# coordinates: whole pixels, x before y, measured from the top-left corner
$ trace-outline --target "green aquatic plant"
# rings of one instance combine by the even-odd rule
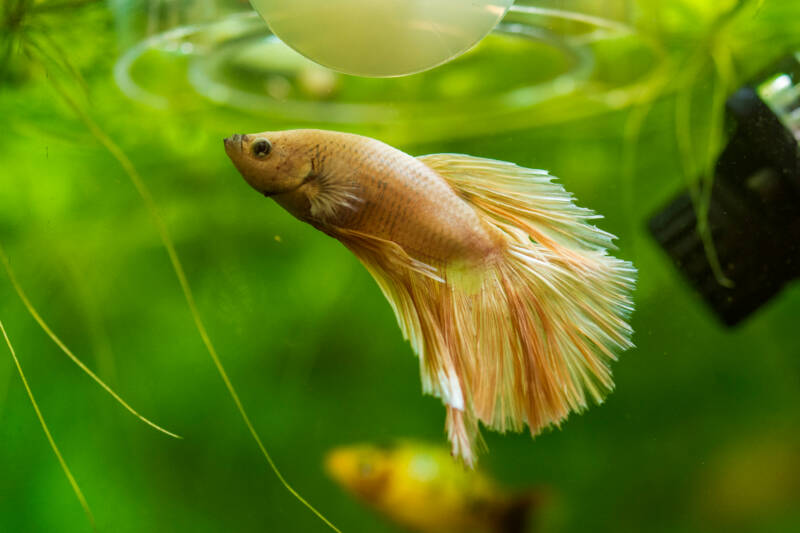
[[[86,499],[77,482],[66,463],[47,425],[35,398],[6,330],[0,319],[0,328],[17,370],[29,399],[49,443],[58,460],[61,467],[91,524],[93,530],[97,530],[95,519]]]
[[[12,63],[19,54],[28,59],[31,65],[41,71],[55,93],[88,130],[98,143],[106,149],[121,167],[135,188],[157,230],[160,240],[168,255],[170,263],[178,280],[197,331],[248,430],[271,469],[285,489],[335,532],[340,532],[334,525],[291,486],[280,471],[265,447],[221,361],[198,310],[193,292],[167,226],[159,212],[155,199],[131,160],[92,117],[87,109],[59,79],[64,78],[85,95],[88,87],[79,70],[73,65],[63,47],[50,36],[48,24],[40,19],[62,10],[75,10],[97,2],[94,0],[79,0],[75,2],[46,2],[38,4],[30,0],[7,0],[3,15],[3,25],[7,30],[0,54],[0,81],[10,77]],[[138,413],[79,359],[73,353],[55,334],[44,321],[29,300],[18,282],[5,253],[0,247],[0,257],[13,287],[35,321],[69,358],[126,409],[148,425],[172,437],[181,437],[162,428]],[[17,367],[48,438],[78,498],[94,526],[94,520],[84,497],[52,439],[15,355]]]
[[[723,145],[723,114],[726,98],[736,85],[733,63],[726,33],[745,9],[754,5],[759,9],[761,3],[748,0],[740,0],[733,6],[720,14],[711,26],[703,45],[697,48],[687,61],[686,75],[689,88],[696,83],[703,68],[710,60],[714,75],[709,105],[708,121],[709,125],[705,153],[700,164],[695,161],[691,147],[692,139],[691,118],[691,94],[689,90],[679,91],[676,106],[676,136],[682,156],[681,160],[684,166],[684,175],[688,182],[690,194],[697,216],[697,230],[702,240],[706,256],[718,283],[726,287],[732,287],[733,283],[725,274],[719,260],[708,220],[715,175],[714,165],[716,157]],[[692,179],[699,174],[700,180]]]
[[[123,399],[108,385],[81,361],[64,343],[53,331],[43,319],[30,300],[20,284],[8,258],[0,243],[0,262],[3,266],[10,282],[14,290],[31,316],[46,334],[75,365],[93,380],[115,400],[132,414],[146,424],[169,436],[180,439],[180,436],[161,427],[142,415],[132,407]]]
[[[37,24],[37,19],[63,9],[75,9],[93,2],[87,1],[59,3],[36,4],[30,0],[8,0],[4,5],[2,24],[4,29],[0,52],[0,82],[8,82],[21,73],[13,67],[18,54],[24,56],[47,73],[54,66],[67,73],[82,90],[86,90],[86,84],[79,72],[72,64],[61,46],[49,36],[47,24]],[[69,359],[127,410],[146,424],[163,433],[176,438],[180,437],[149,420],[134,409],[77,357],[50,328],[30,301],[19,283],[6,253],[0,244],[0,260],[11,284],[24,306],[42,329]],[[36,401],[4,327],[0,324],[4,336],[20,377],[48,440],[75,494],[88,517],[94,530],[96,525],[87,501],[54,441]],[[55,78],[48,76],[52,86],[63,98],[70,98]]]
[[[161,242],[165,249],[184,296],[196,328],[222,380],[247,428],[270,467],[282,485],[298,500],[334,531],[340,532],[330,521],[295,490],[286,480],[272,459],[241,401],[238,394],[225,369],[198,310],[193,292],[167,226],[160,214],[152,194],[132,162],[117,144],[107,135],[87,112],[76,103],[62,87],[55,83],[54,87],[59,94],[101,145],[110,153],[123,169],[136,189],[158,231]]]
[[[87,6],[100,4],[100,0],[46,1],[24,0],[4,0],[0,14],[0,79],[0,83],[19,82],[29,78],[37,65],[56,66],[68,73],[82,89],[86,90],[86,83],[78,70],[74,67],[65,50],[52,36],[61,16],[65,13],[72,14]]]
[[[659,99],[672,95],[674,100],[674,131],[684,181],[687,185],[697,218],[697,231],[703,244],[705,254],[717,282],[722,286],[730,287],[734,284],[725,274],[719,259],[708,222],[715,174],[714,164],[724,142],[724,111],[726,98],[747,78],[748,72],[736,72],[733,43],[764,37],[758,34],[744,39],[736,31],[736,26],[752,21],[762,13],[765,0],[738,0],[713,6],[701,3],[691,6],[675,2],[684,15],[679,18],[684,30],[691,27],[690,19],[697,18],[707,21],[690,41],[694,44],[689,48],[675,39],[682,29],[673,22],[670,28],[663,20],[663,8],[643,2],[639,4],[646,14],[643,19],[655,24],[643,30],[643,36],[663,61],[643,81],[630,89],[631,110],[625,130],[625,155],[623,159],[623,173],[626,183],[628,213],[632,212],[636,151],[636,147],[643,124]],[[706,140],[698,143],[694,101],[698,96],[698,87],[711,86],[711,91],[702,88],[700,97],[704,100],[702,118],[707,125]]]
[[[129,325],[124,323],[134,313],[146,313],[155,308],[153,318],[142,317],[134,327],[143,327],[135,335],[143,341],[151,340],[158,345],[151,351],[160,371],[161,365],[185,365],[168,367],[175,371],[175,375],[159,372],[157,378],[167,380],[168,393],[175,393],[173,397],[150,395],[166,409],[174,408],[175,398],[191,399],[194,384],[202,383],[187,372],[195,349],[191,344],[186,356],[178,352],[194,340],[192,324],[161,339],[153,328],[168,315],[190,323],[182,297],[161,299],[162,294],[177,286],[173,272],[168,270],[167,256],[163,256],[164,269],[154,274],[136,272],[142,266],[154,269],[160,266],[147,254],[145,261],[136,262],[137,256],[151,253],[164,255],[140,199],[130,192],[126,175],[116,170],[118,163],[107,156],[102,144],[83,132],[90,131],[78,121],[60,119],[58,112],[68,108],[67,117],[77,116],[50,85],[51,73],[80,109],[87,112],[94,121],[121,150],[150,187],[187,270],[186,274],[197,294],[197,306],[209,329],[209,334],[231,372],[231,379],[242,391],[245,406],[257,403],[258,393],[248,395],[246,392],[266,391],[266,399],[281,396],[283,402],[274,404],[259,413],[253,412],[253,425],[258,428],[275,420],[275,441],[284,438],[287,442],[299,438],[274,413],[313,413],[296,423],[304,435],[316,431],[317,442],[295,446],[293,455],[280,454],[292,467],[314,473],[315,453],[339,440],[357,438],[377,438],[391,431],[429,432],[428,427],[434,427],[429,436],[438,439],[439,420],[428,421],[422,403],[409,407],[405,396],[391,394],[391,389],[405,388],[406,394],[412,384],[385,371],[399,368],[392,362],[408,349],[399,342],[392,344],[392,329],[381,330],[379,306],[368,297],[374,291],[369,282],[350,275],[349,265],[321,240],[302,240],[269,211],[247,213],[247,217],[236,215],[250,208],[246,194],[237,195],[237,184],[230,182],[220,161],[223,158],[218,138],[260,120],[203,104],[204,112],[188,118],[181,109],[169,113],[153,112],[126,102],[106,79],[113,55],[107,46],[103,56],[84,50],[86,43],[110,41],[110,31],[69,42],[63,36],[73,24],[56,22],[70,11],[44,11],[36,15],[26,15],[26,21],[32,27],[45,21],[54,31],[49,35],[57,44],[67,42],[61,50],[74,69],[63,64],[62,53],[53,49],[45,61],[49,74],[39,64],[38,50],[30,49],[37,61],[27,59],[16,36],[10,61],[6,52],[10,34],[0,30],[0,42],[4,43],[3,86],[0,87],[0,102],[7,113],[13,135],[0,135],[0,147],[27,148],[26,142],[40,142],[44,158],[44,144],[50,144],[50,162],[39,161],[38,147],[31,145],[31,151],[1,153],[4,179],[0,179],[0,235],[25,288],[49,324],[80,357],[91,352],[78,346],[82,338],[80,317],[68,316],[76,304],[68,294],[59,302],[58,296],[49,300],[50,292],[69,291],[70,279],[55,279],[59,274],[38,275],[36,267],[57,265],[61,257],[54,257],[53,242],[64,246],[62,251],[75,261],[80,274],[92,280],[90,296],[110,329],[112,343],[118,344],[121,370],[126,360],[135,361],[128,372],[119,372],[128,382],[121,389],[99,366],[96,373],[119,392],[134,390],[129,388],[132,382],[145,387],[149,373],[145,356],[151,356],[121,330]],[[602,207],[604,200],[599,194],[592,196],[595,187],[629,196],[625,202],[631,207],[621,243],[624,253],[630,258],[632,238],[639,238],[643,244],[647,237],[637,230],[658,195],[667,194],[682,174],[700,193],[698,200],[702,200],[706,176],[696,181],[706,165],[707,142],[713,135],[708,130],[706,117],[711,113],[712,91],[722,95],[724,86],[733,89],[759,64],[769,60],[771,46],[780,54],[779,44],[798,42],[789,33],[789,8],[776,9],[776,2],[751,2],[753,8],[739,12],[719,37],[734,59],[732,82],[720,82],[711,55],[698,53],[700,66],[689,77],[686,67],[696,48],[709,50],[709,41],[703,37],[709,31],[712,14],[695,22],[690,8],[682,19],[665,15],[673,2],[640,2],[652,6],[653,15],[644,15],[641,32],[659,48],[654,56],[653,70],[630,90],[616,91],[608,89],[609,100],[615,105],[596,105],[593,109],[601,109],[593,114],[573,113],[573,104],[604,97],[606,86],[595,84],[573,98],[563,98],[563,105],[546,106],[549,121],[538,132],[529,133],[529,127],[520,120],[515,131],[506,133],[506,122],[499,121],[484,134],[482,129],[489,121],[465,132],[452,125],[436,124],[441,132],[434,138],[441,139],[435,147],[431,142],[425,149],[464,150],[461,139],[476,137],[470,148],[485,155],[556,166],[577,158],[575,147],[589,146],[595,150],[580,154],[581,164],[586,167],[585,179],[581,172],[564,172],[562,177],[576,187],[580,199],[595,204],[609,215],[607,223],[618,230],[626,221],[614,212],[616,204],[610,200]],[[680,290],[670,290],[670,295],[658,294],[668,300],[667,304],[680,305],[680,314],[698,321],[695,338],[689,343],[670,339],[666,336],[675,325],[681,327],[680,317],[667,319],[647,303],[648,291],[651,294],[659,289],[652,283],[661,262],[648,261],[646,245],[639,261],[647,274],[637,297],[644,312],[638,317],[642,357],[630,359],[621,369],[620,395],[598,415],[580,422],[597,434],[614,435],[614,449],[579,428],[540,439],[534,446],[505,443],[492,449],[498,453],[495,465],[512,473],[511,476],[535,476],[540,462],[553,477],[578,472],[567,501],[594,494],[598,475],[606,475],[607,471],[595,464],[572,465],[567,454],[555,449],[565,442],[572,443],[572,456],[595,457],[599,454],[609,457],[620,451],[630,457],[630,465],[620,464],[615,489],[624,485],[636,488],[639,481],[648,475],[648,482],[672,468],[682,479],[690,479],[684,469],[688,465],[667,453],[660,467],[640,450],[661,451],[663,448],[648,448],[649,444],[639,436],[650,431],[662,443],[701,422],[702,402],[709,402],[713,407],[729,400],[733,406],[725,404],[725,411],[764,412],[779,405],[774,401],[780,391],[785,393],[780,406],[792,405],[788,377],[775,374],[765,401],[752,402],[757,407],[745,406],[746,393],[735,398],[724,397],[726,382],[739,379],[755,387],[758,373],[737,374],[735,363],[737,357],[743,359],[748,348],[768,351],[778,370],[779,354],[785,352],[788,356],[796,343],[784,334],[781,324],[765,322],[754,325],[758,331],[769,330],[767,349],[748,340],[754,329],[739,334],[732,343],[711,327],[706,327],[685,299],[681,299]],[[39,360],[24,357],[26,354],[35,355],[46,351],[23,346],[32,340],[23,336],[16,325],[8,322],[17,317],[5,312],[3,318],[52,432],[77,476],[102,525],[109,508],[113,510],[115,520],[121,523],[136,505],[147,508],[148,513],[131,522],[130,531],[152,528],[162,519],[183,516],[195,531],[240,530],[232,525],[234,519],[244,524],[264,520],[263,513],[253,511],[247,519],[237,512],[245,507],[267,509],[270,526],[296,520],[292,512],[272,513],[279,498],[261,498],[262,491],[257,488],[249,494],[229,489],[228,499],[224,501],[226,488],[244,486],[248,475],[261,473],[258,462],[263,459],[255,453],[248,464],[252,473],[233,461],[250,452],[250,436],[241,431],[242,442],[227,441],[203,452],[214,456],[223,467],[231,471],[232,481],[220,479],[225,473],[212,474],[212,466],[197,472],[196,482],[213,494],[216,491],[219,503],[218,517],[211,505],[198,512],[194,507],[196,492],[177,493],[183,488],[176,479],[193,466],[190,447],[203,438],[180,443],[156,437],[152,432],[141,429],[142,439],[153,438],[152,450],[145,441],[135,443],[142,465],[121,456],[118,464],[114,465],[119,477],[125,480],[112,486],[114,478],[102,471],[112,454],[122,453],[125,446],[106,442],[100,457],[91,457],[80,463],[83,450],[70,447],[69,439],[95,441],[99,446],[104,437],[118,439],[117,428],[112,431],[106,426],[94,436],[82,431],[64,431],[58,424],[74,418],[62,413],[65,408],[76,413],[75,423],[93,423],[92,416],[78,416],[73,406],[62,407],[53,399],[49,403],[45,381],[52,375],[59,383],[53,398],[70,393],[68,381],[46,366],[39,377],[35,371]],[[44,473],[32,478],[36,487],[14,487],[20,498],[31,501],[27,516],[25,510],[5,513],[0,509],[0,529],[36,531],[36,520],[45,523],[38,530],[49,531],[46,514],[39,511],[53,504],[51,500],[66,499],[78,518],[81,519],[70,490],[63,490],[63,474],[53,469],[47,447],[44,455]],[[59,227],[52,229],[48,225],[55,209],[51,204],[37,205],[39,199],[48,200],[44,193],[26,197],[26,190],[35,188],[25,183],[39,177],[36,172],[63,172],[64,188],[70,192],[84,187],[99,187],[85,194],[99,206],[70,204],[67,207],[75,210],[55,213]],[[211,404],[221,403],[222,416],[201,412],[209,406],[192,398],[191,405],[174,410],[167,418],[172,425],[178,420],[181,435],[189,437],[189,423],[197,422],[201,436],[213,432],[225,433],[229,406],[215,397],[206,399]],[[661,496],[673,496],[671,483],[679,482],[668,478],[658,495],[658,505],[647,502],[627,513],[628,527],[619,531],[630,531],[643,524],[652,524],[664,508]],[[694,168],[681,171],[682,159],[673,144],[677,144],[678,118],[675,114],[678,92],[683,92],[689,113],[680,119],[682,127],[688,124],[692,142],[686,143],[692,154]],[[583,531],[593,526],[580,527],[581,515],[608,519],[603,508],[614,508],[613,489],[592,498],[585,498],[581,512],[568,519],[580,525],[566,528],[565,531]],[[329,284],[337,306],[327,316],[309,316],[310,294]],[[317,270],[304,263],[306,277],[282,278],[290,270],[296,270],[299,260],[315,265],[321,258],[339,268],[323,282],[307,281]],[[15,447],[24,448],[28,441],[38,445],[41,430],[34,424],[22,434],[25,437],[3,442],[3,462],[15,458]],[[371,524],[369,518],[343,506],[337,509],[337,519],[371,531],[384,531],[379,524]],[[682,409],[681,399],[670,401],[675,414],[685,418],[678,423],[653,399],[672,397],[673,388],[686,387],[680,396],[692,404],[692,410]],[[605,157],[621,145],[613,144],[624,140],[627,144],[623,184],[617,179],[617,160],[610,164]],[[691,386],[703,377],[698,371],[713,364],[723,363],[724,375],[700,389]],[[125,275],[135,287],[130,288],[131,294],[121,290],[119,295],[107,296],[101,292],[116,280],[114,276]],[[496,77],[492,82],[499,85],[506,82],[500,60],[475,70],[477,76],[484,72]],[[320,483],[309,496],[325,498],[326,505],[336,505],[336,494]],[[630,415],[638,424],[608,428],[612,417],[608,413]],[[63,132],[68,136],[62,146],[60,157],[65,153],[75,157],[71,162],[60,158],[53,137]],[[96,275],[98,268],[79,271],[94,262],[114,267],[97,280],[89,276]],[[115,228],[114,241],[104,242],[106,227],[116,224],[120,218],[132,218]],[[242,384],[239,374],[231,364],[254,368],[247,376],[252,380]],[[263,312],[262,323],[277,322],[280,326],[267,325],[263,331],[253,331],[257,320],[249,317]],[[348,333],[353,323],[368,319],[369,332]],[[363,93],[380,93],[369,80],[355,80]],[[41,176],[43,183],[36,185],[36,192],[61,185],[47,176]],[[661,165],[666,170],[653,177],[638,169]],[[103,9],[99,2],[87,3],[81,9],[83,14]],[[695,432],[689,445],[704,446],[703,431]],[[426,137],[426,128],[414,128],[406,137]],[[336,417],[324,409],[336,393]],[[122,394],[143,411],[151,414],[152,406],[138,405],[135,397]],[[23,421],[29,420],[26,400],[12,402],[21,405]],[[631,476],[632,465],[646,464],[646,472]],[[83,519],[64,526],[64,530],[76,530],[85,525]],[[46,475],[57,478],[54,490],[46,491]],[[71,513],[55,507],[51,514],[62,520]],[[15,517],[30,522],[30,527],[13,527]],[[660,365],[659,354],[674,355],[668,365]],[[150,504],[145,497],[163,499],[163,508]],[[297,329],[282,333],[287,324],[306,327],[300,334]],[[0,482],[0,508],[8,509],[15,503],[3,507],[5,492]],[[99,494],[97,487],[104,482],[112,495]],[[278,395],[268,381],[282,379]],[[16,297],[0,300],[10,311]],[[0,0],[2,6],[21,5],[26,2]],[[737,429],[732,424],[720,425],[720,433]],[[745,50],[753,41],[762,43],[757,51]],[[342,98],[359,99],[360,95],[349,90]],[[84,239],[92,242],[84,247],[68,239]],[[122,208],[111,216],[105,203]],[[17,481],[13,477],[2,476],[8,488]],[[662,25],[657,28],[655,11],[662,12]],[[117,424],[131,422],[129,417],[114,417]],[[272,233],[282,235],[283,243],[272,242]],[[3,435],[11,435],[13,424],[5,424]],[[500,48],[492,52],[507,59],[509,54]],[[620,72],[638,72],[633,66],[620,67]],[[713,354],[728,350],[724,362]],[[707,357],[689,357],[694,351],[707,353]],[[207,417],[216,416],[216,422],[205,426]],[[133,504],[112,499],[128,496]],[[620,124],[624,126],[624,139],[618,139]],[[466,117],[482,109],[465,109]],[[269,294],[269,288],[281,287],[278,294]],[[654,153],[644,147],[663,149],[664,153]],[[146,142],[140,142],[135,135],[148,135]],[[10,358],[0,361],[13,370]],[[273,320],[278,314],[288,318],[280,322]],[[560,146],[548,141],[548,137],[559,139]],[[137,468],[142,470],[142,480],[136,480]],[[241,357],[224,357],[241,350]],[[36,101],[37,96],[50,100],[43,104]],[[248,271],[241,262],[252,260]],[[682,4],[710,4],[701,0]],[[295,292],[306,294],[308,298],[294,297]],[[14,415],[12,409],[5,409],[6,417]],[[752,15],[760,25],[747,22]],[[19,116],[12,107],[19,101]],[[76,24],[85,33],[87,24]],[[42,342],[51,342],[36,331]],[[214,307],[224,308],[216,317]],[[545,462],[535,458],[542,451]],[[606,145],[594,138],[611,140]],[[247,297],[259,303],[248,305]],[[289,301],[282,301],[284,295],[291,294]],[[193,195],[182,195],[190,187]],[[441,85],[459,88],[458,83]],[[582,495],[574,489],[587,488]],[[369,391],[369,387],[389,390]],[[174,82],[162,80],[165,87]],[[220,316],[229,310],[231,317]],[[51,49],[42,41],[42,49]],[[568,123],[562,130],[557,124]],[[136,360],[138,350],[143,360]],[[786,32],[777,38],[774,37],[780,31]],[[721,106],[715,112],[721,117]],[[589,180],[598,177],[596,185]],[[203,145],[206,136],[212,139]],[[0,281],[0,290],[7,286]],[[84,449],[91,450],[90,441]],[[729,1],[719,5],[729,7]],[[596,53],[602,59],[603,50]],[[175,322],[168,322],[167,326],[174,326]]]

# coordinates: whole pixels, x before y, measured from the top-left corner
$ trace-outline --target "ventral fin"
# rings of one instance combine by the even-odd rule
[[[339,240],[355,254],[375,280],[391,305],[404,336],[419,356],[422,383],[424,392],[439,397],[448,405],[456,409],[464,409],[465,401],[461,385],[461,377],[456,370],[450,354],[443,346],[444,341],[434,318],[439,312],[441,295],[448,291],[444,277],[446,273],[433,266],[413,258],[397,243],[353,230],[334,228],[327,231]]]
[[[371,267],[379,266],[390,274],[404,271],[424,276],[438,282],[445,282],[437,268],[412,257],[397,243],[359,231],[341,228],[334,228],[330,233],[352,251],[372,273]]]

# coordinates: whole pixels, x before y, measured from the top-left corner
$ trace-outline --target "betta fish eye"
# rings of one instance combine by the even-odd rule
[[[270,153],[271,149],[271,144],[268,140],[264,139],[257,139],[251,146],[251,150],[254,156],[258,158],[264,158]]]

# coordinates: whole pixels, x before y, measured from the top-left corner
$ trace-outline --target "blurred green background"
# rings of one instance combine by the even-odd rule
[[[636,349],[624,354],[614,368],[617,388],[605,403],[540,436],[484,434],[490,449],[481,464],[508,487],[548,486],[557,497],[543,516],[545,531],[588,532],[800,531],[800,286],[794,285],[736,330],[721,328],[646,233],[645,222],[719,151],[720,98],[791,49],[800,47],[800,3],[787,1],[641,0],[625,15],[637,34],[586,42],[595,62],[590,77],[576,89],[532,107],[491,106],[482,99],[529,75],[562,69],[549,47],[522,53],[510,41],[492,37],[454,64],[408,78],[381,80],[340,77],[334,93],[298,99],[360,102],[383,97],[393,119],[344,123],[292,119],[289,113],[249,112],[207,102],[186,84],[184,58],[165,55],[145,63],[140,74],[175,102],[161,111],[134,102],[121,93],[111,78],[115,60],[138,35],[137,3],[68,3],[4,0],[0,89],[0,239],[23,286],[48,323],[73,351],[143,414],[185,438],[172,440],[131,417],[66,359],[29,316],[4,274],[0,276],[0,314],[53,434],[95,514],[99,530],[111,532],[327,531],[325,526],[280,487],[240,419],[198,335],[152,219],[124,171],[61,96],[68,93],[130,157],[151,191],[174,239],[208,330],[264,442],[291,483],[346,533],[400,531],[360,505],[324,476],[320,460],[333,445],[414,437],[443,443],[444,410],[437,399],[421,396],[417,364],[378,288],[353,256],[338,243],[294,219],[247,186],[224,155],[221,139],[229,134],[315,125],[373,135],[411,153],[463,152],[551,170],[583,204],[606,216],[600,226],[618,236],[619,255],[634,262],[640,273],[633,319]],[[40,428],[7,349],[0,347],[0,532],[86,532],[89,525]],[[453,113],[415,115],[401,103],[457,100]],[[676,102],[691,103],[690,128],[676,128]],[[597,2],[548,2],[566,10]],[[66,56],[84,81],[61,67]],[[689,144],[694,165],[680,148]],[[573,31],[553,25],[555,35]]]

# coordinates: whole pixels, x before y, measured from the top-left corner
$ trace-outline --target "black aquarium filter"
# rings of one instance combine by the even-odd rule
[[[698,217],[689,192],[684,192],[649,221],[649,229],[686,279],[702,297],[723,323],[731,327],[743,320],[778,293],[786,284],[800,276],[800,99],[800,52],[783,61],[755,84],[743,87],[727,100],[727,113],[735,124],[734,133],[715,165],[715,173],[707,216],[707,232],[714,246],[706,246],[698,229]],[[709,248],[715,251],[719,267],[716,275],[710,259]],[[721,279],[720,271],[730,283]]]

